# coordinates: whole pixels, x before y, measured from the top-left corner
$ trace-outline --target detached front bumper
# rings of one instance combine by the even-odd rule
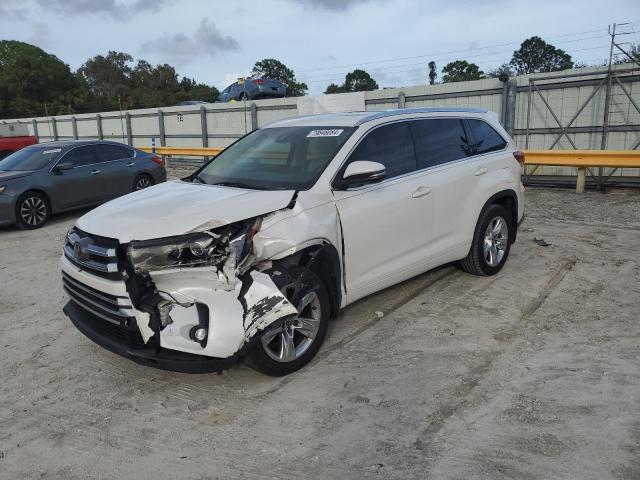
[[[72,301],[68,301],[63,310],[77,329],[90,339],[107,350],[146,366],[183,373],[202,373],[219,372],[232,366],[237,360],[237,355],[222,359],[176,351],[160,347],[158,343],[151,340],[145,344],[136,325],[131,328],[110,323],[80,307]]]

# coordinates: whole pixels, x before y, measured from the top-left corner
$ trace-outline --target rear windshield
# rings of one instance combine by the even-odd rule
[[[279,189],[305,190],[311,187],[356,128],[350,127],[306,127],[288,127],[268,128],[255,131],[223,151],[195,177],[194,181],[245,188],[272,190]]]
[[[41,169],[47,166],[50,162],[56,160],[60,155],[63,149],[39,146],[37,147],[27,147],[11,154],[0,161],[0,171],[33,171]]]

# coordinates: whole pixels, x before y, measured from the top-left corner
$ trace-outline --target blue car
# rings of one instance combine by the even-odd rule
[[[250,100],[265,98],[280,98],[285,97],[287,90],[287,86],[279,80],[267,79],[263,77],[258,79],[246,79],[242,85],[236,82],[224,89],[217,98],[219,102]]]

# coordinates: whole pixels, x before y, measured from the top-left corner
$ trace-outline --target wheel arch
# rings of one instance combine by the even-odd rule
[[[326,240],[321,242],[308,246],[287,257],[274,261],[276,263],[284,267],[294,265],[299,265],[307,267],[321,279],[327,289],[329,295],[331,307],[331,318],[336,318],[340,309],[342,298],[342,271],[338,251],[335,246]]]
[[[487,200],[478,213],[478,219],[480,215],[489,205],[494,204],[501,205],[511,213],[511,218],[508,219],[511,224],[513,234],[511,244],[516,241],[518,218],[518,198],[516,192],[512,189],[505,189],[494,194]]]
[[[26,195],[30,193],[37,193],[42,195],[47,203],[51,212],[49,213],[53,213],[53,204],[50,196],[44,189],[36,187],[35,188],[31,187],[33,188],[28,188],[16,196],[16,207],[20,200]]]

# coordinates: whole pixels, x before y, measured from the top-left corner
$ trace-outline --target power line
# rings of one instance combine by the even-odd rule
[[[348,71],[329,76],[304,78],[305,83],[312,84],[325,83],[332,80],[341,81]],[[394,68],[426,66],[423,62],[415,63],[396,65],[376,69],[383,74],[407,73],[413,69],[398,70],[394,71],[388,71],[389,69]],[[599,46],[573,50],[574,52],[589,51],[609,48],[605,45],[599,45]],[[491,52],[480,55],[467,56],[466,58],[474,58],[511,52],[509,51],[503,51],[499,52]],[[502,62],[506,59],[502,58],[495,58],[484,60],[483,63],[498,62]],[[376,72],[372,73],[375,75]]]
[[[313,71],[330,70],[330,69],[345,68],[362,65],[369,65],[397,61],[431,57],[437,55],[448,55],[486,49],[517,45],[518,45],[522,42],[511,41],[506,43],[456,50],[441,52],[436,52],[414,56],[402,57],[398,57],[387,59],[362,62],[326,67],[318,67],[302,70],[298,70],[298,73],[304,73]],[[591,30],[576,32],[553,36],[547,36],[546,39],[553,39],[562,38],[570,36],[587,34],[600,32],[604,35],[607,33],[602,29],[595,30]],[[578,39],[579,41],[583,39]]]
[[[343,71],[339,72],[333,72],[320,75],[306,76],[299,77],[306,82],[312,82],[317,79],[337,79],[340,77],[344,77],[350,71]],[[481,59],[484,57],[491,55],[491,56],[499,54],[512,54],[513,50],[503,50],[499,51],[486,52],[463,56],[466,59]],[[426,64],[423,62],[416,62],[418,63],[399,64],[386,66],[375,69],[383,72],[387,69],[411,66],[422,66]],[[430,59],[439,62],[451,60],[454,57],[444,57],[446,56],[437,57],[431,56]],[[575,42],[580,42],[593,39],[605,38],[607,36],[599,36],[587,37],[575,40]],[[581,51],[580,49],[578,50],[573,50],[574,52]],[[593,48],[604,48],[599,46]],[[506,59],[502,58],[503,62]]]

